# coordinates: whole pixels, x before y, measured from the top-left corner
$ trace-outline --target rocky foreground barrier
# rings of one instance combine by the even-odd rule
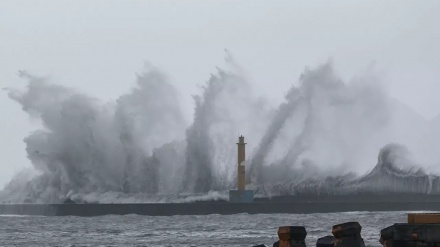
[[[377,240],[385,247],[440,247],[440,213],[425,213],[423,214],[408,214],[408,223],[397,223],[385,228],[380,231],[380,238]],[[348,222],[332,226],[331,235],[325,236],[317,239],[316,247],[365,247],[361,232],[362,226],[357,222]],[[278,230],[278,234],[279,240],[273,244],[273,247],[306,247],[305,241],[307,234],[306,228],[302,226],[281,226]],[[263,247],[266,245],[257,245],[253,247]]]

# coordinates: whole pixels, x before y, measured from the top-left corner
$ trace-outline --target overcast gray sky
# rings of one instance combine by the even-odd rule
[[[427,118],[431,118],[440,113],[439,81],[440,75],[440,1],[356,1],[350,0],[328,1],[187,1],[113,1],[109,0],[93,1],[12,1],[0,1],[0,87],[21,87],[25,84],[17,75],[17,70],[25,70],[37,75],[49,76],[53,82],[73,87],[90,95],[107,100],[115,98],[128,90],[134,84],[136,72],[141,72],[143,64],[147,61],[163,70],[180,91],[186,116],[190,122],[192,110],[191,94],[198,92],[197,85],[204,83],[215,70],[215,66],[223,66],[224,48],[230,50],[249,78],[255,85],[256,92],[277,103],[306,66],[315,66],[332,58],[339,74],[346,80],[363,71],[373,62],[383,74],[385,83],[391,95],[405,103]],[[23,138],[38,126],[29,119],[16,103],[7,98],[6,92],[0,92],[0,186],[9,181],[13,174],[28,165]]]

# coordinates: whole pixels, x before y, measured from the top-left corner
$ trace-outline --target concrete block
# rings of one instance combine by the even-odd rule
[[[301,226],[280,226],[277,233],[280,240],[293,240],[304,241],[306,237],[307,233],[305,227]]]
[[[334,247],[335,238],[332,236],[328,236],[320,238],[317,240],[316,247]]]
[[[411,224],[440,224],[440,213],[408,213],[408,223]]]
[[[364,241],[363,240],[360,234],[361,232],[361,227],[359,223],[357,222],[348,222],[346,223],[340,224],[333,226],[332,231],[332,233],[335,238],[335,242],[334,246],[337,247],[365,247]]]

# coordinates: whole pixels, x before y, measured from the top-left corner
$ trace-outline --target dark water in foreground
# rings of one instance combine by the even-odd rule
[[[330,234],[332,225],[349,221],[359,221],[363,227],[362,235],[368,246],[380,246],[378,241],[380,229],[397,222],[407,222],[406,212],[350,212],[348,213],[314,214],[265,214],[253,215],[241,214],[225,216],[221,215],[197,216],[154,216],[143,216],[133,215],[125,216],[77,217],[52,217],[30,216],[0,216],[0,246],[251,246],[255,244],[264,244],[271,246],[277,239],[277,227],[283,225],[305,225],[308,231],[307,246],[314,246],[318,237]]]

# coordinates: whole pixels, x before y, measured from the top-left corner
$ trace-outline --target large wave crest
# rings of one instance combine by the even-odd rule
[[[330,195],[372,193],[405,193],[438,194],[439,177],[425,173],[410,157],[406,146],[388,143],[398,141],[412,148],[408,129],[395,127],[404,118],[414,118],[384,91],[377,78],[368,73],[346,84],[335,73],[331,62],[313,69],[306,69],[299,79],[287,92],[283,102],[276,108],[252,91],[252,85],[239,71],[219,69],[202,87],[200,95],[194,96],[195,105],[193,122],[188,126],[184,120],[177,91],[162,72],[150,67],[137,77],[136,86],[128,93],[111,102],[103,102],[73,89],[49,83],[46,79],[24,73],[20,74],[28,82],[26,90],[8,89],[9,97],[19,103],[27,114],[41,121],[43,127],[25,138],[27,155],[33,166],[16,175],[0,194],[1,202],[60,203],[68,198],[80,202],[181,202],[203,200],[227,200],[227,190],[235,187],[236,173],[236,140],[239,133],[247,136],[247,164],[249,187],[254,188],[258,197],[286,195]],[[380,150],[376,167],[369,171],[377,158],[377,150]]]

